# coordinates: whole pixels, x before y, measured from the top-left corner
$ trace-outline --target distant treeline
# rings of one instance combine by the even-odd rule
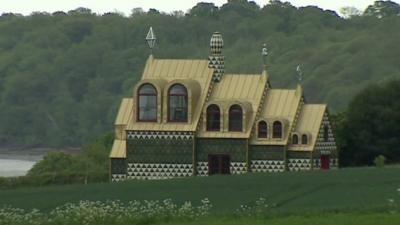
[[[112,129],[113,121],[122,96],[130,96],[135,82],[140,78],[144,63],[150,52],[144,39],[148,29],[151,25],[158,37],[154,55],[160,58],[206,58],[209,53],[208,43],[214,30],[223,33],[227,72],[258,73],[261,69],[262,61],[260,51],[264,42],[269,48],[268,69],[273,87],[295,88],[296,82],[296,66],[300,64],[303,72],[305,93],[308,102],[327,102],[334,113],[345,110],[351,98],[368,84],[400,78],[400,43],[400,5],[389,1],[377,1],[363,12],[350,7],[343,10],[345,18],[332,11],[325,11],[316,7],[306,7],[296,8],[289,3],[273,0],[263,8],[254,3],[243,0],[230,0],[220,8],[211,3],[199,3],[187,13],[177,12],[166,14],[153,9],[146,12],[135,8],[128,17],[115,13],[96,15],[90,9],[80,8],[67,12],[56,12],[52,14],[39,12],[24,16],[8,13],[0,16],[0,145],[39,146],[79,146]]]

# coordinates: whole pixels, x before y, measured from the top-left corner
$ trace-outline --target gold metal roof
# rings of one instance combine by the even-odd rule
[[[124,140],[119,140],[115,139],[113,144],[112,149],[109,156],[111,158],[126,158],[126,141]]]
[[[131,98],[123,98],[115,121],[114,125],[126,125],[131,118],[132,117],[133,105],[133,99]]]
[[[154,80],[161,79],[167,82],[172,82],[176,80],[186,85],[192,90],[199,89],[198,92],[193,94],[197,95],[197,101],[193,101],[191,120],[187,123],[178,122],[174,123],[170,122],[166,123],[136,122],[132,120],[128,125],[127,130],[168,131],[195,131],[197,127],[197,124],[201,114],[202,108],[205,102],[209,87],[212,79],[213,69],[208,68],[208,60],[192,60],[170,59],[154,59],[152,55],[148,59],[142,76],[142,80]]]
[[[277,120],[282,121],[284,125],[284,129],[283,133],[284,137],[281,139],[258,139],[254,134],[252,138],[251,144],[265,145],[284,145],[287,143],[291,126],[292,126],[294,120],[302,97],[302,88],[298,88],[294,90],[284,89],[268,89],[267,94],[265,101],[262,106],[262,110],[258,120],[265,120],[272,128],[272,123]],[[272,133],[272,129],[269,129],[269,133]]]
[[[267,84],[268,76],[265,72],[262,74],[225,74],[222,78],[220,82],[214,84],[213,90],[208,102],[218,104],[223,114],[227,115],[230,105],[238,103],[241,103],[246,113],[246,118],[244,132],[228,132],[225,126],[225,131],[213,132],[206,131],[205,122],[201,123],[198,135],[200,137],[236,138],[248,138],[250,135],[251,129],[254,122],[255,115],[258,109],[262,96]],[[204,116],[202,120],[206,120]],[[225,117],[225,122],[228,120]]]
[[[296,125],[295,132],[301,134],[307,134],[305,133],[311,134],[311,138],[309,145],[290,145],[288,150],[299,151],[313,151],[320,129],[321,125],[327,106],[324,104],[303,104],[300,115],[298,121]]]

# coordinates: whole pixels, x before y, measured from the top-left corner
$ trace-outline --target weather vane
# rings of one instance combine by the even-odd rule
[[[265,43],[264,42],[261,54],[262,56],[264,69],[266,66],[266,59],[268,54],[268,50]]]
[[[301,64],[297,65],[296,69],[297,75],[296,75],[299,82],[300,84],[302,82],[302,78],[303,74],[301,70],[301,65],[299,65]]]
[[[156,36],[151,26],[147,34],[146,39],[147,42],[151,51],[151,55],[153,53],[153,49],[155,45],[156,40]]]

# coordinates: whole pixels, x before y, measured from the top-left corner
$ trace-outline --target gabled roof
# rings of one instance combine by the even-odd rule
[[[170,81],[178,79],[193,79],[200,82],[200,85],[207,85],[207,81],[212,77],[213,70],[208,67],[209,60],[203,60],[199,59],[195,60],[191,59],[155,59],[151,54],[146,63],[144,71],[142,75],[142,79],[163,79],[167,81]]]
[[[303,104],[300,115],[296,126],[295,131],[300,134],[305,134],[307,133],[311,135],[310,144],[306,145],[290,145],[288,150],[299,151],[313,151],[320,129],[327,106],[324,104]]]
[[[208,67],[208,60],[193,60],[171,59],[155,59],[151,55],[147,61],[142,77],[142,80],[150,80],[170,82],[177,81],[181,82],[188,87],[189,91],[193,90],[193,91],[197,90],[195,94],[197,100],[193,102],[192,109],[191,120],[187,123],[178,122],[174,123],[170,122],[166,123],[137,122],[133,120],[128,124],[127,130],[160,131],[195,131],[201,114],[202,106],[204,105],[214,70]]]
[[[209,103],[214,103],[219,105],[223,114],[227,115],[230,106],[238,103],[242,104],[243,109],[246,113],[246,117],[244,131],[246,132],[228,132],[228,130],[215,132],[206,131],[205,122],[201,123],[198,135],[200,137],[209,137],[232,138],[248,138],[250,135],[251,129],[253,125],[256,113],[258,109],[268,81],[268,75],[265,73],[261,74],[225,74],[219,83],[215,83],[210,98],[204,107],[203,112]],[[223,122],[227,122],[227,118],[225,118]],[[205,121],[204,116],[202,121]]]
[[[294,90],[284,89],[268,89],[266,98],[263,103],[261,112],[258,118],[260,120],[265,120],[271,128],[273,121],[278,120],[284,122],[284,137],[281,139],[257,139],[256,135],[254,135],[251,141],[251,144],[274,145],[284,145],[287,143],[290,131],[291,126],[292,126],[300,103],[302,98],[302,88],[298,88]],[[269,133],[273,132],[270,128]]]

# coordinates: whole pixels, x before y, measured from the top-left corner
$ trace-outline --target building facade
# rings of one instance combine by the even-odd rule
[[[223,40],[221,34],[217,32],[212,35],[210,43],[211,54],[207,60],[156,59],[152,54],[147,60],[141,79],[135,86],[131,97],[122,100],[115,123],[115,139],[110,155],[110,178],[113,182],[128,179],[164,179],[177,177],[204,176],[216,174],[241,174],[249,172],[276,172],[338,168],[338,155],[326,104],[306,104],[301,85],[294,89],[275,89],[271,87],[266,68],[259,74],[229,74],[224,71]]]

